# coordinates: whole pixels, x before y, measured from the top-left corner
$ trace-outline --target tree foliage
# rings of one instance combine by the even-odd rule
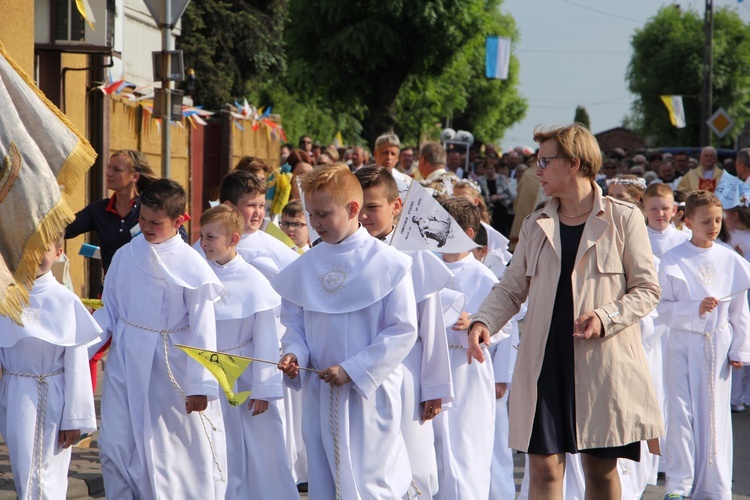
[[[510,36],[513,40],[519,39],[514,20],[500,11],[498,1],[487,1],[482,12],[482,29],[474,34],[445,66],[437,76],[414,74],[407,78],[397,98],[398,119],[395,129],[410,142],[418,142],[423,135],[435,137],[439,135],[441,118],[452,117],[454,128],[468,130],[474,134],[478,142],[492,142],[502,137],[504,131],[523,117],[527,107],[525,100],[518,95],[518,60],[512,55],[508,80],[486,79],[485,74],[485,42],[488,35]]]
[[[694,10],[682,10],[666,5],[641,29],[637,30],[632,39],[633,53],[627,75],[630,90],[637,96],[629,120],[637,131],[660,145],[698,145],[701,125],[701,100],[703,80],[704,37],[702,16]],[[746,25],[735,11],[728,8],[718,8],[714,15],[714,44],[713,109],[724,107],[735,122],[734,132],[739,133],[750,118],[750,26]],[[660,100],[660,95],[682,95],[687,125],[685,129],[677,129],[670,124],[668,112]]]
[[[487,90],[514,87],[513,79],[503,82],[485,82],[483,75],[483,50],[484,39],[499,23],[487,24],[488,20],[494,20],[500,0],[290,0],[290,20],[286,34],[291,86],[304,92],[305,96],[317,96],[338,110],[362,109],[363,113],[363,134],[371,142],[382,132],[404,125],[404,129],[420,130],[422,124],[429,126],[446,111],[465,112],[474,104],[481,114],[487,105],[496,105],[508,96]],[[477,127],[493,128],[504,120],[517,120],[524,111],[524,104],[515,95],[513,113],[481,122],[472,115]],[[422,122],[416,126],[409,116],[416,112]],[[428,96],[421,106],[418,102],[423,95]],[[487,95],[472,95],[472,89]],[[490,103],[481,101],[492,96]]]
[[[575,112],[574,118],[574,122],[579,123],[586,127],[586,128],[590,130],[590,118],[588,112],[584,106],[577,106]]]
[[[197,103],[216,109],[243,96],[247,82],[260,81],[281,73],[285,68],[285,55],[283,47],[283,33],[287,12],[287,0],[204,0],[191,2],[182,18],[182,36],[178,38],[178,47],[184,51],[185,65],[196,70],[197,86],[194,98]]]

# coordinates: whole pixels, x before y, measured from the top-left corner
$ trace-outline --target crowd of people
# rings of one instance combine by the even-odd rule
[[[750,279],[750,197],[750,149],[720,167],[715,149],[705,147],[697,160],[685,153],[634,155],[620,148],[604,154],[589,131],[576,124],[535,130],[537,149],[449,148],[435,142],[405,147],[392,132],[378,137],[372,150],[318,146],[307,136],[281,148],[281,167],[273,170],[257,158],[245,157],[222,181],[217,205],[203,212],[195,245],[185,245],[186,192],[176,181],[155,178],[140,153],[120,150],[111,156],[106,181],[113,195],[82,210],[63,237],[96,230],[101,241],[106,273],[101,308],[91,316],[76,297],[50,277],[51,263],[62,254],[63,235],[52,243],[41,261],[22,327],[0,317],[0,346],[0,430],[8,443],[18,497],[64,498],[70,449],[81,434],[97,427],[88,363],[110,342],[101,399],[100,459],[108,498],[298,498],[301,490],[314,499],[394,498],[515,499],[513,449],[527,454],[521,498],[639,498],[664,470],[668,498],[731,498],[732,453],[731,414],[750,404],[750,313],[747,296]],[[391,244],[406,196],[414,182],[423,185],[477,247],[461,252],[403,251]],[[217,379],[179,346],[193,346],[227,369],[243,356],[256,359],[231,389],[250,396],[238,406],[221,393]],[[289,241],[270,235],[276,223]]]

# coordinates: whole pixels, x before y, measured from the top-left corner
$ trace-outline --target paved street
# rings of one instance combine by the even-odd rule
[[[103,486],[98,459],[98,449],[96,445],[97,434],[95,432],[88,448],[74,448],[71,466],[68,499],[103,498]],[[734,476],[734,493],[733,498],[738,499],[750,498],[750,430],[750,410],[742,414],[733,414],[735,447]],[[14,486],[7,451],[4,443],[0,442],[0,500],[16,498]],[[662,500],[664,493],[662,480],[659,485],[648,488],[643,498],[647,500]],[[519,490],[523,472],[523,455],[517,454],[515,460],[516,464],[515,475],[517,488]]]

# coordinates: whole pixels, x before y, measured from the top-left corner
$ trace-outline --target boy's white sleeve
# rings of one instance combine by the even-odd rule
[[[279,344],[273,308],[255,313],[252,328],[254,358],[255,357],[276,362],[279,358]],[[283,397],[282,373],[276,365],[258,362],[253,362],[250,367],[252,371],[251,399],[258,399],[267,401],[279,399]]]
[[[422,346],[422,354],[420,380],[421,386],[421,402],[437,399],[441,399],[443,404],[450,403],[453,399],[452,379],[447,337],[445,333],[444,315],[439,293],[435,293],[418,304],[419,318],[419,336]]]
[[[701,301],[692,300],[688,298],[680,298],[680,294],[684,297],[687,295],[686,283],[682,281],[660,272],[660,285],[662,289],[661,294],[660,302],[657,307],[657,311],[661,322],[670,329],[697,332],[703,332],[705,328],[707,314],[702,319],[699,314]]]
[[[282,298],[280,319],[282,324],[286,329],[282,339],[282,356],[286,354],[291,354],[296,355],[298,366],[305,368],[309,367],[309,349],[306,341],[306,337],[304,321],[304,310],[299,306],[287,300]],[[290,387],[297,390],[301,389],[301,378],[299,375],[294,379],[289,379],[289,377],[283,377],[284,383]],[[321,367],[313,367],[317,369]]]
[[[732,327],[732,339],[728,356],[731,361],[737,361],[741,362],[745,365],[750,364],[750,314],[747,293],[742,293],[731,300],[729,306],[729,321]]]
[[[212,288],[208,286],[201,286],[195,289],[184,288],[183,295],[188,313],[191,337],[190,338],[191,346],[212,351],[216,351],[216,323]],[[206,395],[210,401],[219,397],[218,381],[205,367],[189,356],[183,353],[185,362],[186,378],[184,388],[186,396],[197,395]],[[176,348],[172,350],[183,352]]]
[[[497,345],[493,358],[494,382],[510,384],[511,382],[517,350],[518,338],[518,334],[517,321],[511,320],[501,329],[506,336]]]
[[[77,346],[66,347],[63,360],[64,368],[64,405],[60,430],[79,430],[83,432],[93,432],[96,428],[96,420],[93,391],[89,367],[89,359],[86,344]]]
[[[373,339],[371,344],[353,356],[344,361],[341,365],[352,380],[356,391],[365,398],[371,396],[382,383],[404,359],[413,347],[417,336],[417,310],[411,273],[409,270],[406,275],[401,281],[388,295],[383,298],[383,314],[377,335]]]
[[[112,336],[117,326],[119,319],[119,307],[117,281],[116,277],[118,272],[120,257],[123,253],[118,251],[114,256],[107,274],[108,278],[105,278],[102,299],[103,306],[94,312],[93,316],[103,331],[100,337],[88,344],[88,349],[89,359],[93,357],[98,351]]]

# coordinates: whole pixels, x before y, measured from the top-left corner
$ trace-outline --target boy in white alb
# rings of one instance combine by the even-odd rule
[[[659,258],[669,250],[689,239],[691,234],[679,230],[672,225],[672,220],[677,212],[673,191],[666,183],[652,183],[645,189],[643,200],[644,208],[648,222],[648,234],[653,254]]]
[[[303,390],[304,406],[303,428],[309,468],[309,494],[311,499],[401,498],[408,493],[412,478],[406,449],[400,431],[402,370],[400,365],[413,347],[417,336],[416,306],[410,270],[411,259],[369,235],[357,222],[363,198],[362,190],[356,178],[344,163],[321,166],[302,177],[301,182],[312,227],[323,240],[279,274],[271,283],[282,298],[282,322],[287,329],[282,342],[283,355],[278,367],[294,380],[302,367],[310,367],[320,372],[306,377]]]
[[[295,246],[294,250],[303,253],[310,249],[309,233],[302,203],[298,200],[292,200],[283,207],[282,211],[279,226],[284,233],[294,242]]]
[[[244,230],[236,251],[249,263],[261,272],[267,279],[271,279],[299,256],[296,252],[274,237],[261,230],[265,216],[266,193],[267,189],[265,182],[244,170],[235,170],[223,178],[220,189],[220,202],[230,204],[236,207],[242,215],[245,222]],[[203,255],[200,239],[192,246]]]
[[[23,327],[0,315],[0,366],[2,373],[0,380],[0,432],[7,444],[18,498],[62,499],[66,498],[71,448],[83,432],[91,432],[97,428],[92,387],[89,374],[87,343],[100,335],[101,329],[77,297],[56,281],[50,269],[62,253],[62,237],[50,245],[42,258],[30,296],[30,304],[24,308],[22,317]]]
[[[426,498],[432,498],[438,489],[438,479],[432,419],[441,412],[444,403],[450,403],[453,398],[448,346],[445,330],[444,313],[439,293],[453,276],[439,257],[429,251],[405,251],[412,259],[412,276],[415,289],[419,328],[417,341],[403,363],[404,377],[402,388],[402,408],[401,431],[405,441],[413,476],[414,495],[422,495]],[[396,182],[386,167],[370,166],[359,169],[355,174],[363,189],[363,207],[359,214],[360,222],[370,234],[389,245],[394,232],[394,219],[400,212],[402,204]]]
[[[750,361],[750,314],[748,310],[747,289],[750,285],[750,264],[730,249],[714,243],[722,223],[722,205],[713,193],[698,190],[687,198],[685,212],[686,223],[692,231],[692,239],[676,247],[663,256],[659,273],[662,290],[661,301],[657,308],[660,319],[670,328],[665,370],[668,411],[666,442],[667,451],[666,492],[674,498],[684,497],[730,499],[732,484],[732,428],[730,412],[730,367],[739,367]]]
[[[246,171],[235,170],[224,177],[220,187],[220,203],[233,205],[239,210],[244,220],[244,228],[236,250],[245,261],[261,272],[266,279],[270,280],[288,265],[298,258],[299,254],[274,237],[261,230],[265,217],[266,195],[267,187],[265,181]],[[306,481],[307,474],[304,453],[304,443],[299,439],[301,420],[301,403],[297,394],[287,388],[284,395],[284,404],[287,453],[294,469],[295,480],[299,482]],[[199,253],[204,256],[200,238],[193,246]],[[280,338],[283,332],[278,316],[279,311],[277,308],[277,332]]]
[[[247,406],[234,407],[224,398],[220,398],[226,432],[227,466],[227,499],[294,499],[299,497],[284,446],[283,393],[281,374],[275,366],[254,361],[237,382],[237,391],[252,391]],[[272,360],[278,357],[279,349],[274,310],[280,306],[280,298],[260,272],[245,262],[236,250],[244,224],[243,218],[236,208],[228,204],[221,204],[204,212],[200,218],[202,248],[211,267],[221,281],[225,291],[215,306],[217,337],[217,350],[223,353]]]
[[[457,331],[449,327],[446,331],[448,339],[454,392],[454,399],[450,411],[440,414],[435,420],[436,450],[439,474],[439,490],[435,498],[442,499],[471,498],[488,498],[490,487],[490,474],[495,440],[487,438],[487,429],[495,429],[496,396],[494,367],[489,356],[487,363],[468,363],[466,353],[468,338],[466,330]],[[470,251],[460,254],[442,254],[443,260],[454,276],[446,287],[466,295],[465,311],[470,314],[476,311],[497,280],[493,272],[476,260]],[[442,202],[443,206],[472,240],[481,226],[480,209],[464,198],[452,198]],[[504,338],[510,335],[510,323],[508,323]]]
[[[117,251],[108,272],[103,295],[104,306],[94,314],[105,333],[104,342],[111,334],[112,342],[102,388],[100,454],[106,492],[109,498],[222,498],[226,480],[223,427],[217,381],[206,369],[172,344],[181,344],[216,351],[214,303],[224,290],[206,261],[184,243],[177,231],[184,221],[186,194],[180,185],[168,179],[155,180],[141,195],[140,225],[142,233]]]

